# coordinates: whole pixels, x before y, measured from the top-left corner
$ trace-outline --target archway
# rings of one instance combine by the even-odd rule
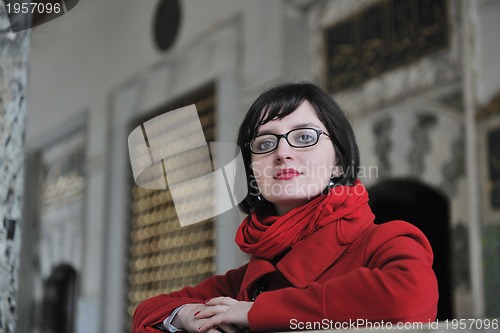
[[[415,180],[387,180],[376,185],[369,190],[370,200],[370,205],[376,217],[375,223],[379,224],[393,220],[405,220],[418,227],[427,237],[432,247],[434,254],[434,261],[433,268],[436,274],[439,286],[438,319],[448,319],[453,317],[452,291],[450,257],[450,237],[451,233],[449,217],[449,204],[447,199],[437,191]]]
[[[50,277],[44,283],[43,313],[42,320],[42,333],[74,333],[76,298],[76,285],[77,273],[70,265],[61,265],[54,269]]]

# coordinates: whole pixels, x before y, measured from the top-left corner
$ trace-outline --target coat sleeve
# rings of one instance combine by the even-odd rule
[[[132,327],[134,333],[153,332],[161,332],[153,327],[153,326],[161,322],[176,308],[184,304],[193,303],[202,303],[211,298],[219,296],[227,296],[235,298],[239,292],[242,281],[248,265],[245,265],[240,268],[228,271],[225,275],[217,275],[209,278],[194,287],[185,287],[178,291],[167,294],[162,294],[145,300],[140,303],[136,309],[133,316]]]
[[[248,315],[251,331],[267,331],[292,330],[291,324],[298,322],[345,322],[362,320],[392,322],[427,322],[436,318],[438,296],[436,279],[432,267],[432,251],[426,237],[417,229],[404,233],[393,231],[385,232],[379,228],[383,232],[375,232],[366,245],[365,254],[365,266],[355,268],[346,274],[320,283],[315,282],[303,289],[295,288],[288,288],[262,293],[255,301]]]

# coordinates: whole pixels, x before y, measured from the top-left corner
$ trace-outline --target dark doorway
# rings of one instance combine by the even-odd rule
[[[44,283],[44,297],[43,302],[42,333],[73,333],[75,321],[76,285],[77,273],[70,265],[61,265],[56,268],[48,279]]]
[[[434,262],[433,267],[438,280],[439,288],[438,319],[453,319],[453,310],[451,280],[450,253],[450,236],[451,232],[449,218],[449,205],[447,199],[437,191],[417,181],[411,180],[388,180],[376,185],[369,190],[370,205],[376,217],[375,223],[379,224],[393,220],[404,220],[418,227],[427,237],[432,247],[434,254]]]

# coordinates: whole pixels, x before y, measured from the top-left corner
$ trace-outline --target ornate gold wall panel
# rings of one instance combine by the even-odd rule
[[[478,109],[476,116],[476,119],[481,122],[484,121],[489,120],[490,117],[496,116],[500,114],[500,92],[498,92],[490,101],[488,104]]]
[[[332,92],[336,92],[357,86],[367,80],[397,67],[404,66],[440,49],[446,48],[448,44],[447,0],[386,0],[375,3],[355,15],[324,29],[324,39],[325,79],[327,88]]]
[[[136,307],[142,300],[159,294],[172,292],[188,285],[195,285],[215,273],[215,250],[214,241],[215,235],[213,221],[209,220],[189,226],[181,228],[179,223],[170,190],[151,190],[140,188],[131,181],[129,269],[128,281],[129,285],[128,302],[128,313],[130,319]],[[207,142],[215,141],[215,98],[214,87],[210,85],[163,107],[155,112],[131,124],[133,128],[158,115],[187,105],[196,104],[197,109]],[[196,167],[196,158],[188,163],[192,167]]]

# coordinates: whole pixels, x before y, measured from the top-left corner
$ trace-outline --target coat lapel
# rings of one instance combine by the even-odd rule
[[[319,277],[325,271],[344,253],[349,244],[340,244],[335,236],[337,227],[337,223],[332,223],[320,229],[291,249],[289,253],[283,257],[277,265],[278,270],[296,287],[300,288],[304,288]]]
[[[346,250],[355,238],[365,230],[372,224],[372,220],[368,219],[355,222],[347,222],[341,219],[336,222],[328,225],[316,231],[310,236],[293,247],[287,255],[286,254],[277,265],[278,270],[296,287],[300,288],[304,288],[314,281],[338,260]]]
[[[254,256],[251,257],[246,274],[242,282],[240,293],[240,297],[247,298],[248,289],[258,280],[263,276],[274,271],[279,270],[288,281],[294,286],[298,288],[305,288],[314,281],[333,265],[347,249],[354,239],[371,225],[373,224],[372,219],[361,219],[357,221],[346,221],[341,219],[333,223],[329,224],[315,232],[307,238],[295,245],[275,266],[269,260]]]

